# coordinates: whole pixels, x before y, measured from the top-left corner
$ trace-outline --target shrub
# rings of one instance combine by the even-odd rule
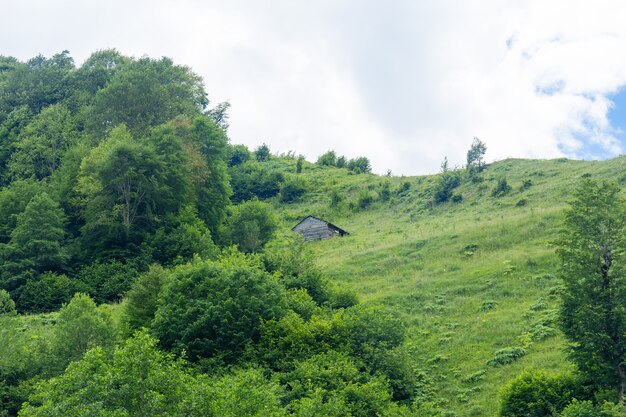
[[[330,150],[325,153],[319,156],[316,162],[317,165],[324,166],[336,166],[337,162],[337,156],[334,150]]]
[[[339,205],[343,200],[343,196],[336,190],[332,190],[330,198],[331,199],[330,204],[331,207],[338,207]]]
[[[307,185],[304,179],[297,177],[287,177],[280,187],[280,196],[281,202],[286,203],[290,203],[298,200],[307,190]]]
[[[386,202],[390,200],[391,194],[390,185],[389,181],[384,181],[386,182],[381,183],[379,193],[378,192],[380,201]]]
[[[145,259],[149,259],[162,265],[167,266],[183,263],[196,255],[206,258],[215,258],[219,250],[212,240],[211,233],[206,225],[197,215],[195,208],[187,206],[181,209],[179,213],[171,219],[166,220],[167,227],[162,227],[146,238],[142,244],[142,250]]]
[[[115,336],[114,325],[109,311],[98,307],[88,295],[79,293],[71,299],[69,303],[60,310],[52,342],[52,350],[55,363],[53,367],[57,371],[62,371],[71,362],[79,359],[88,350],[97,346],[113,346]]]
[[[296,165],[296,173],[302,173],[303,163],[305,159],[304,156],[300,155],[297,160]]]
[[[102,262],[98,261],[81,269],[76,278],[87,286],[89,294],[93,296],[94,300],[99,304],[110,302],[119,301],[130,288],[132,284],[139,274],[139,272],[132,264],[125,264],[118,261]]]
[[[227,220],[227,228],[226,233],[229,243],[236,244],[241,251],[245,253],[249,253],[259,251],[272,237],[277,227],[277,222],[271,208],[268,204],[255,200],[242,203],[232,208],[231,214]]]
[[[270,320],[280,318],[286,311],[287,302],[284,289],[274,277],[249,263],[242,255],[224,259],[220,262],[206,261],[198,261],[177,267],[171,271],[170,277],[159,298],[159,303],[153,326],[154,332],[164,346],[181,354],[184,350],[193,362],[203,358],[213,358],[219,362],[235,363],[247,345],[260,339],[260,327],[262,320]]]
[[[155,315],[158,304],[158,297],[162,288],[167,281],[169,276],[167,271],[158,265],[152,265],[148,271],[143,274],[134,282],[128,292],[123,314],[124,320],[130,330],[136,330],[144,327],[149,328]]]
[[[511,191],[511,187],[508,183],[505,177],[500,177],[502,178],[499,178],[496,185],[493,189],[491,195],[493,197],[501,197],[507,194]]]
[[[515,417],[519,416],[540,417],[558,415],[574,397],[584,396],[580,386],[580,381],[570,375],[562,374],[550,375],[540,370],[526,371],[501,389],[501,398],[500,417]]]
[[[260,162],[268,161],[271,157],[271,155],[269,147],[264,142],[263,144],[256,148],[254,152],[256,160]]]
[[[359,157],[350,160],[347,164],[347,168],[352,172],[358,174],[371,172],[371,167],[369,159],[365,157]]]
[[[16,315],[15,302],[11,298],[10,294],[7,291],[0,289],[0,315]]]
[[[231,178],[231,185],[233,192],[231,199],[234,203],[238,203],[255,198],[266,199],[278,195],[281,185],[285,178],[282,173],[274,171],[266,166],[253,161],[251,161],[232,167],[229,171]]]
[[[233,145],[228,147],[228,166],[230,167],[239,165],[244,163],[251,159],[251,153],[245,145]]]
[[[522,184],[519,189],[521,193],[522,192],[525,191],[533,185],[533,183],[531,179],[527,179],[523,180]]]
[[[363,190],[359,193],[357,201],[357,207],[362,210],[366,209],[367,208],[373,203],[375,199],[373,194],[371,192],[364,190]]]
[[[287,304],[289,308],[298,314],[298,315],[306,320],[310,319],[313,314],[317,311],[318,307],[317,303],[313,299],[308,293],[306,289],[300,288],[301,289],[296,288],[287,290]]]
[[[65,275],[59,275],[52,273],[45,273],[37,280],[32,280],[27,282],[20,292],[17,305],[20,311],[27,311],[33,313],[38,313],[54,311],[58,310],[62,305],[67,303],[78,292],[88,292],[89,287],[82,282],[74,279],[69,278]]]
[[[433,200],[437,203],[443,203],[449,200],[452,196],[453,190],[461,184],[461,176],[459,172],[455,171],[445,171],[439,176],[435,185],[432,191],[433,195]]]
[[[507,348],[501,349],[495,352],[495,354],[493,358],[486,363],[490,366],[497,366],[506,365],[511,363],[526,355],[526,350],[520,347],[509,347]]]

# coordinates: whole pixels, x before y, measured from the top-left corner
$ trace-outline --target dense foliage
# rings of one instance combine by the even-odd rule
[[[228,143],[228,102],[210,106],[202,80],[189,69],[167,59],[132,58],[104,49],[77,66],[67,52],[23,61],[0,56],[0,416],[214,415],[219,416],[453,416],[450,407],[465,416],[496,414],[495,393],[501,384],[500,414],[509,415],[613,416],[623,414],[623,405],[614,403],[623,393],[623,205],[618,184],[585,179],[574,197],[558,242],[560,263],[552,246],[559,210],[543,194],[570,165],[564,161],[484,164],[485,144],[477,139],[472,143],[464,170],[442,164],[442,173],[433,177],[376,177],[366,157],[348,159],[329,150],[313,164],[292,153],[278,155],[264,143],[253,150]],[[310,213],[343,221],[353,237],[310,245],[289,238],[288,228]],[[568,343],[573,370],[554,374],[532,369],[505,383],[531,364],[561,370],[559,323]],[[559,193],[590,174],[577,167]],[[562,286],[555,275],[559,263]]]

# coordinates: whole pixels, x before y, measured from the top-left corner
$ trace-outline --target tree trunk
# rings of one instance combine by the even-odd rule
[[[623,367],[623,363],[618,366],[619,386],[618,401],[620,404],[623,400],[626,389],[626,373]]]

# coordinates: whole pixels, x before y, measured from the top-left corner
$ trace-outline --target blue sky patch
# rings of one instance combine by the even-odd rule
[[[608,97],[613,102],[613,106],[608,113],[608,118],[611,125],[615,130],[614,134],[620,141],[622,145],[626,145],[626,88],[622,87],[617,93]]]

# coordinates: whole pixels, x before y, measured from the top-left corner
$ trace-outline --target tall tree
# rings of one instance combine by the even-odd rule
[[[70,148],[78,142],[80,136],[75,121],[66,107],[61,104],[56,104],[46,108],[31,121],[24,129],[19,136],[15,151],[10,160],[8,169],[10,178],[32,178],[40,180],[49,176],[60,166],[63,157]]]
[[[7,165],[12,155],[16,149],[20,134],[30,122],[32,118],[32,113],[28,107],[24,105],[13,109],[0,124],[0,181],[2,181],[3,185],[7,182],[6,179],[8,173],[6,171]]]
[[[9,112],[22,105],[27,105],[33,113],[38,113],[47,106],[61,101],[69,96],[70,90],[68,81],[70,73],[74,68],[74,62],[67,50],[48,58],[40,55],[29,60],[25,63],[14,64],[3,76],[4,82],[0,84],[0,112]]]
[[[88,251],[101,252],[112,249],[124,249],[131,245],[140,244],[146,234],[153,232],[160,220],[168,214],[177,213],[189,200],[190,196],[187,175],[187,156],[179,139],[165,128],[151,137],[135,140],[123,124],[112,131],[108,138],[90,152],[82,161],[77,184],[77,190],[83,199],[83,213],[86,224],[83,228],[83,241]]]
[[[165,58],[158,60],[144,58],[125,65],[123,69],[117,72],[105,86],[96,93],[94,104],[89,112],[87,127],[92,133],[103,136],[111,129],[122,123],[136,136],[146,135],[152,127],[162,124],[181,114],[190,115],[200,114],[208,104],[207,95],[201,78],[187,67],[174,65],[171,59]]]
[[[561,260],[561,274],[564,286],[562,294],[561,327],[569,343],[569,356],[597,387],[615,387],[619,400],[623,400],[626,389],[626,308],[624,304],[626,297],[626,275],[624,267],[626,214],[618,185],[612,182],[585,179],[576,190],[569,209],[565,213],[565,222],[559,241],[558,254]]]
[[[486,144],[476,137],[474,137],[472,144],[470,148],[467,153],[467,163],[466,168],[470,173],[481,172],[485,166],[484,159],[483,159],[487,149]]]
[[[12,291],[25,284],[27,280],[34,277],[41,272],[62,270],[69,258],[62,244],[65,234],[63,227],[65,222],[65,215],[56,201],[43,192],[34,196],[23,211],[17,218],[17,224],[11,235],[11,239],[9,243],[0,247],[0,258],[2,262],[2,286],[7,290]]]

